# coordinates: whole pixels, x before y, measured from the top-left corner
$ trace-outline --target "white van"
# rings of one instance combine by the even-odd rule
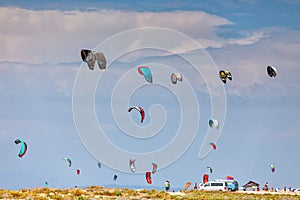
[[[235,191],[239,190],[239,186],[237,181],[235,180],[226,180],[218,179],[215,181],[223,181],[227,183],[227,187],[228,191]]]
[[[227,183],[224,181],[210,181],[199,187],[199,190],[215,191],[225,191],[229,190],[227,188]]]

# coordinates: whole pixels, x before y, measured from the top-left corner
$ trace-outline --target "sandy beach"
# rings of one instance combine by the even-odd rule
[[[32,189],[10,190],[0,189],[0,199],[59,199],[78,199],[82,200],[87,199],[118,199],[122,200],[131,199],[300,199],[300,193],[290,192],[280,192],[248,191],[226,192],[210,192],[206,191],[192,190],[172,192],[168,192],[156,190],[151,190],[141,189],[137,190],[124,188],[107,188],[99,186],[91,186],[83,189],[77,188],[62,189],[52,188],[36,188]]]

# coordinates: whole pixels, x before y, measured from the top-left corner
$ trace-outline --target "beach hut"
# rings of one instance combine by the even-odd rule
[[[259,184],[253,181],[250,181],[244,185],[243,186],[244,190],[248,189],[246,188],[250,188],[254,189],[255,187],[255,190],[259,190]]]

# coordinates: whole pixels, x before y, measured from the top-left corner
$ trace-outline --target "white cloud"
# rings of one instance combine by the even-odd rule
[[[44,63],[80,61],[79,49],[84,48],[93,48],[99,43],[111,36],[122,31],[132,28],[151,26],[170,28],[184,33],[193,38],[205,48],[210,47],[215,47],[209,50],[215,63],[222,68],[226,68],[232,71],[234,81],[228,83],[229,87],[228,91],[240,96],[242,91],[249,91],[258,85],[270,84],[278,89],[282,87],[282,78],[292,80],[289,86],[299,82],[292,70],[296,69],[299,63],[298,52],[300,51],[299,32],[280,28],[271,28],[245,32],[240,32],[243,38],[234,38],[226,39],[218,37],[218,30],[225,25],[234,24],[225,18],[203,12],[187,11],[163,12],[138,12],[107,10],[101,10],[89,12],[73,11],[64,12],[55,10],[47,11],[38,11],[15,8],[0,8],[0,24],[2,28],[0,32],[1,53],[0,61],[6,60],[30,63]],[[43,66],[44,70],[34,68],[26,73],[27,66],[17,64],[13,70],[24,71],[23,75],[28,75],[28,84],[34,82],[31,77],[32,73],[38,77],[42,74],[51,75],[57,75],[58,79],[53,83],[51,91],[55,91],[70,97],[71,79],[64,80],[60,73],[68,73],[60,70],[54,70],[48,65]],[[151,55],[138,52],[132,53],[122,60],[131,62],[142,59],[139,56],[167,56],[153,50]],[[275,81],[270,82],[265,73],[265,65],[273,65],[278,68],[279,74]],[[194,50],[195,45],[183,41],[171,50],[178,53]],[[137,39],[132,41],[132,48],[141,42]],[[8,67],[1,64],[1,71]],[[5,90],[1,84],[0,90]]]
[[[178,11],[176,12],[138,12],[105,10],[101,10],[90,12],[83,12],[79,11],[65,12],[55,10],[47,11],[39,11],[16,8],[0,8],[0,24],[2,28],[0,32],[1,54],[0,60],[4,60],[26,62],[59,62],[80,60],[79,51],[80,48],[92,48],[102,41],[115,34],[132,28],[152,26],[175,29],[201,41],[204,47],[213,46],[220,46],[219,42],[215,42],[221,39],[217,35],[217,30],[220,26],[233,24],[229,20],[215,15],[211,15],[204,12]]]
[[[300,61],[298,56],[300,49],[299,31],[280,28],[269,28],[256,31],[260,34],[254,34],[252,41],[257,40],[254,38],[265,38],[251,45],[240,45],[240,43],[246,44],[248,40],[236,42],[232,42],[232,44],[220,49],[215,49],[209,50],[209,52],[216,63],[221,68],[230,70],[233,76],[233,81],[229,81],[227,85],[227,93],[237,95],[235,96],[248,95],[260,96],[263,93],[255,94],[254,91],[258,91],[258,87],[265,88],[265,95],[269,95],[275,91],[278,94],[285,96],[294,91],[291,90],[298,87],[299,83],[298,73],[300,73],[299,63]],[[269,78],[266,72],[266,68],[268,65],[272,65],[277,68],[278,74],[276,78]]]
[[[231,44],[244,45],[248,45],[253,44],[259,41],[264,38],[265,38],[269,37],[262,31],[258,31],[260,32],[255,32],[251,34],[247,33],[241,34],[243,35],[247,35],[244,38],[238,39],[233,38],[229,39],[228,43]]]

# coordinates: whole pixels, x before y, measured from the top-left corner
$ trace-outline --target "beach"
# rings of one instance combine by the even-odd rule
[[[59,199],[76,199],[80,200],[89,199],[118,199],[122,200],[133,199],[286,199],[300,199],[300,193],[290,192],[275,192],[253,191],[219,192],[193,190],[170,192],[155,190],[139,189],[137,190],[125,188],[107,188],[99,186],[91,186],[84,188],[70,188],[66,189],[50,188],[35,188],[31,189],[11,190],[0,189],[0,199]]]

